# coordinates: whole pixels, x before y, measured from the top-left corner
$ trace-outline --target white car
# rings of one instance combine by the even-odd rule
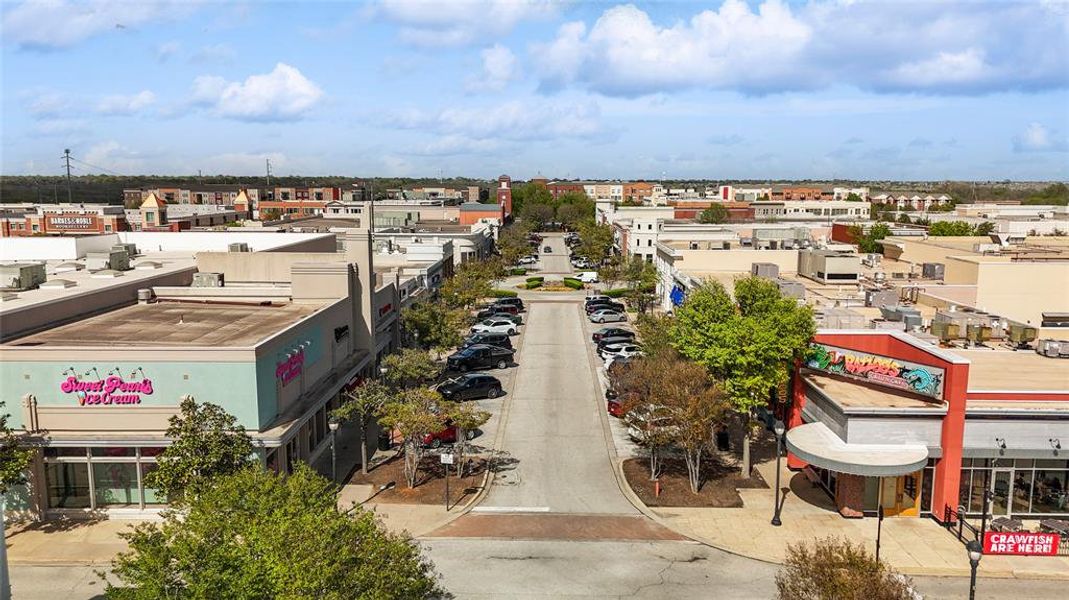
[[[629,358],[644,355],[641,349],[638,345],[631,343],[622,343],[618,344],[610,344],[599,350],[599,355],[604,359],[608,360],[616,358]]]
[[[507,319],[499,318],[488,318],[475,325],[471,328],[471,333],[503,333],[509,335],[514,335],[517,333],[516,324]]]
[[[524,256],[518,260],[518,265],[532,265],[537,263],[537,258],[530,256]]]
[[[597,272],[591,271],[586,271],[578,274],[577,277],[578,280],[584,283],[596,283],[599,281],[598,277]]]
[[[589,315],[589,320],[595,323],[618,322],[626,321],[627,317],[622,313],[608,309],[602,309],[594,312]]]

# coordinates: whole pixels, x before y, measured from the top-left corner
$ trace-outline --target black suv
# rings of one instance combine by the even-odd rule
[[[609,337],[626,337],[633,340],[635,336],[634,332],[628,329],[619,327],[608,326],[595,331],[592,335],[592,341],[596,343],[600,341],[601,339]]]
[[[496,346],[508,349],[513,349],[511,339],[507,334],[484,332],[470,335],[464,341],[459,348],[463,349],[476,344],[483,344]]]
[[[585,309],[586,313],[589,314],[604,309],[613,310],[617,312],[624,312],[624,305],[621,303],[608,300],[610,301],[599,301],[586,304]]]
[[[495,398],[502,394],[502,384],[498,379],[490,375],[479,373],[468,373],[447,381],[438,386],[437,391],[447,400],[457,400]]]
[[[501,306],[505,305],[510,306],[514,306],[517,310],[521,312],[525,310],[523,301],[519,298],[511,297],[513,298],[501,298],[495,301],[492,306]]]
[[[474,344],[455,353],[447,358],[446,370],[464,372],[487,368],[497,368],[502,369],[506,368],[512,363],[514,350],[483,344]]]

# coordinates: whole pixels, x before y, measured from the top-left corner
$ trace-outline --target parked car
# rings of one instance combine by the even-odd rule
[[[552,253],[552,247],[547,245],[543,247],[543,252],[549,254],[547,253]]]
[[[520,258],[517,262],[517,264],[522,265],[531,265],[535,264],[539,261],[536,256],[525,256]]]
[[[436,390],[447,400],[461,400],[491,398],[496,398],[502,394],[502,384],[497,378],[487,374],[479,373],[469,373],[448,380],[438,385]]]
[[[522,325],[522,317],[514,312],[515,307],[505,307],[493,306],[477,313],[477,319],[482,320],[497,318],[507,319],[516,325]]]
[[[585,304],[589,304],[597,302],[603,302],[613,300],[609,296],[597,294],[592,295],[588,296],[584,299]]]
[[[605,370],[607,374],[612,370],[618,368],[625,368],[632,361],[634,357],[619,357],[615,356],[613,357],[609,357],[605,362]]]
[[[605,396],[608,414],[621,419],[626,413],[622,402],[617,393],[610,389],[605,391]]]
[[[501,298],[496,300],[493,304],[495,306],[515,306],[518,312],[523,312],[525,309],[522,299],[515,297],[511,297],[507,298]]]
[[[629,358],[643,355],[641,347],[633,343],[624,342],[606,345],[599,350],[599,356],[605,359],[620,357],[627,357]]]
[[[619,344],[630,344],[637,345],[633,338],[624,336],[612,336],[608,337],[604,337],[596,343],[596,350],[600,357],[602,352],[607,346]]]
[[[649,433],[662,433],[671,438],[678,431],[678,427],[673,425],[665,407],[655,407],[651,409],[630,411],[626,416],[629,437],[635,441],[640,443],[646,440]]]
[[[496,302],[487,307],[487,310],[492,310],[499,313],[506,313],[514,315],[519,314],[520,310],[517,306],[510,304],[501,304]]]
[[[513,362],[514,350],[505,348],[483,344],[475,344],[459,351],[449,356],[446,363],[446,371],[463,372],[489,368],[505,369]]]
[[[625,337],[631,340],[633,340],[635,336],[634,332],[625,328],[614,326],[607,326],[595,331],[592,335],[592,341],[596,343],[600,342],[603,338],[618,337]]]
[[[486,319],[478,323],[471,328],[471,333],[489,332],[490,333],[504,333],[508,335],[515,335],[517,331],[517,326],[509,320],[499,317],[495,317]]]
[[[502,347],[502,348],[513,349],[511,339],[506,333],[498,333],[483,332],[469,335],[460,346],[461,349],[468,347],[475,344],[484,344]]]
[[[578,280],[584,283],[596,283],[599,281],[597,272],[593,271],[586,271],[578,273],[577,277]]]
[[[611,301],[603,301],[593,302],[586,305],[585,310],[589,314],[598,310],[604,310],[606,309],[618,312],[624,312],[624,304],[617,302]]]
[[[427,447],[438,448],[445,444],[452,444],[456,442],[457,438],[457,429],[455,425],[448,422],[446,428],[436,433],[425,434],[423,441],[423,445]],[[466,440],[472,440],[475,436],[476,432],[468,429],[465,433]]]
[[[609,309],[599,309],[589,315],[589,320],[595,323],[618,322],[622,322],[627,320],[626,314]]]

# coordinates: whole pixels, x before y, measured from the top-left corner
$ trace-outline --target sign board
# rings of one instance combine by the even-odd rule
[[[827,345],[813,343],[810,348],[805,360],[805,366],[811,369],[861,379],[882,386],[908,391],[938,399],[942,398],[944,375],[944,370],[939,368]]]
[[[277,363],[275,373],[276,377],[284,386],[302,373],[305,360],[304,348],[300,348],[295,351],[291,352],[282,360]]]
[[[1027,555],[1050,556],[1056,555],[1060,544],[1060,536],[1056,533],[1033,533],[1029,532],[1009,533],[989,531],[985,533],[983,547],[984,554],[1001,555]]]
[[[48,215],[46,217],[47,226],[52,229],[88,230],[97,228],[95,216]]]
[[[154,390],[152,380],[147,378],[137,381],[125,381],[121,376],[109,376],[103,379],[95,380],[82,380],[78,377],[70,376],[60,384],[60,390],[65,394],[74,394],[78,399],[79,406],[108,405],[119,405],[140,404],[142,400],[142,395],[152,395]]]
[[[440,463],[446,465],[450,465],[454,464],[454,454],[448,454],[444,453],[440,455]]]

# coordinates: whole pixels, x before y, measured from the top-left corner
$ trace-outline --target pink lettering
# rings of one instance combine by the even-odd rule
[[[79,380],[75,377],[69,377],[60,384],[61,391],[66,394],[73,393],[77,394],[79,406],[85,406],[120,404],[126,405],[142,403],[141,395],[152,395],[154,391],[152,381],[147,378],[137,381],[128,382],[118,376],[110,376],[102,380],[86,381]]]

